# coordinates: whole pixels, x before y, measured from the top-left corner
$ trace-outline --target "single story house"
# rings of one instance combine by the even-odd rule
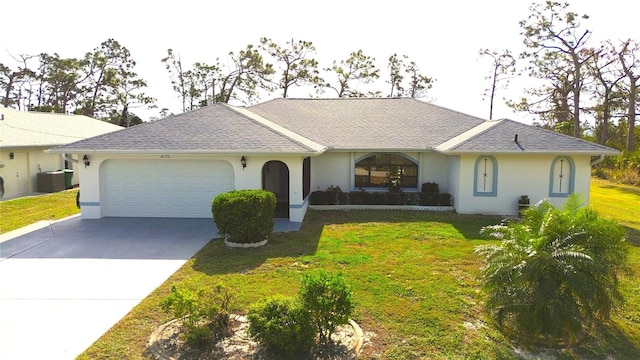
[[[0,107],[0,182],[4,186],[2,198],[10,198],[22,196],[38,191],[38,173],[68,169],[74,170],[71,182],[76,185],[80,182],[73,165],[79,160],[67,154],[49,153],[44,152],[52,147],[63,145],[87,138],[121,129],[122,127],[81,115],[73,115],[19,111],[11,108]]]
[[[210,202],[217,194],[234,189],[266,189],[274,192],[280,204],[285,204],[290,221],[301,222],[308,207],[310,192],[338,186],[344,191],[384,191],[393,180],[399,183],[404,192],[419,191],[422,183],[438,183],[441,192],[451,193],[456,212],[466,214],[518,214],[517,200],[527,194],[533,203],[548,198],[559,205],[572,192],[582,193],[588,202],[592,165],[607,155],[617,155],[617,150],[507,119],[489,121],[414,99],[402,98],[308,99],[281,98],[248,107],[238,107],[221,103],[55,148],[51,152],[77,154],[78,158],[88,157],[88,164],[80,168],[82,218],[98,218],[109,216],[142,217],[211,217]]]

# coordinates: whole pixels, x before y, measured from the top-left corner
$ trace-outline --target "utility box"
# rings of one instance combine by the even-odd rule
[[[38,191],[41,192],[50,193],[62,191],[66,189],[65,182],[65,173],[62,171],[51,171],[47,172],[38,173],[37,175]]]

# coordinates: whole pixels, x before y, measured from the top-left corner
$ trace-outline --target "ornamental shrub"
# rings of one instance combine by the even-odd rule
[[[337,326],[347,324],[352,313],[354,306],[352,300],[351,291],[341,274],[333,275],[324,270],[303,274],[303,279],[300,291],[300,297],[304,308],[309,314],[311,322],[320,338],[320,342],[327,342]]]
[[[182,319],[185,332],[181,335],[186,342],[195,345],[203,345],[212,338],[220,338],[225,336],[229,333],[230,317],[230,308],[233,295],[229,288],[221,284],[217,284],[214,288],[199,287],[194,290],[186,288],[180,288],[172,286],[171,293],[161,302],[161,307],[164,311],[173,315],[175,319]]]
[[[475,250],[484,260],[485,264],[480,273],[484,289],[488,295],[486,307],[498,326],[510,335],[533,342],[574,344],[588,329],[596,328],[609,320],[613,310],[623,302],[618,280],[618,272],[625,267],[626,255],[623,229],[614,221],[600,217],[594,210],[583,206],[581,198],[575,194],[571,194],[563,208],[555,208],[548,200],[526,210],[522,220],[483,228],[482,232],[500,243],[480,246]]]
[[[421,192],[426,193],[432,193],[436,194],[440,192],[439,188],[439,184],[434,182],[426,182],[421,185]]]
[[[315,332],[310,320],[310,314],[303,307],[298,299],[279,296],[274,296],[251,306],[248,312],[247,317],[249,324],[248,332],[250,336],[256,339],[276,354],[290,358],[296,358],[300,355],[308,353],[315,343]]]
[[[345,193],[336,191],[335,188],[324,191],[320,190],[315,191],[310,194],[310,205],[409,205],[432,206],[452,206],[452,197],[449,193],[429,192],[410,192],[368,191],[362,190]]]
[[[213,199],[212,204],[212,212],[214,220],[220,234],[231,241],[239,243],[250,243],[259,242],[266,239],[273,231],[274,224],[273,220],[276,204],[276,198],[274,193],[264,190],[236,190],[220,194]]]

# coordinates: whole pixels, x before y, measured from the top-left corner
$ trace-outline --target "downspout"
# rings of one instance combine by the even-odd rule
[[[63,160],[69,161],[74,163],[78,163],[79,162],[78,159],[74,159],[71,155],[67,154],[64,154],[63,158],[65,159]]]
[[[602,154],[600,154],[598,158],[594,160],[592,160],[590,164],[591,166],[592,167],[600,163],[604,160],[604,155]]]

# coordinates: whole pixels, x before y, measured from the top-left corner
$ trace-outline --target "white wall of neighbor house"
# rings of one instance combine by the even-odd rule
[[[557,206],[561,206],[566,200],[566,196],[550,196],[551,169],[554,159],[559,157],[555,155],[493,155],[497,163],[497,184],[495,196],[482,196],[474,195],[474,175],[476,159],[484,155],[475,154],[471,155],[461,155],[458,161],[452,158],[450,162],[450,173],[457,173],[456,180],[449,184],[458,188],[452,191],[457,212],[464,214],[511,215],[518,215],[518,201],[522,195],[528,195],[531,205],[546,199]],[[569,156],[573,161],[574,167],[573,192],[581,194],[588,206],[591,175],[590,156]]]
[[[274,160],[281,161],[286,164],[289,170],[289,187],[290,221],[302,221],[307,208],[307,204],[302,197],[302,164],[304,157],[300,156],[277,156],[245,155],[246,161],[246,168],[241,167],[241,155],[186,155],[180,154],[136,155],[99,155],[93,154],[89,156],[90,165],[86,167],[81,163],[76,166],[80,177],[81,191],[80,199],[82,219],[96,219],[106,216],[106,204],[108,200],[105,197],[105,165],[109,161],[127,160],[160,161],[168,161],[193,160],[227,162],[233,169],[233,188],[238,190],[243,189],[262,189],[262,170],[265,163]],[[84,154],[78,154],[81,160]]]
[[[38,192],[37,174],[41,172],[55,171],[64,169],[64,162],[61,154],[51,154],[43,152],[46,148],[7,148],[0,150],[0,175],[3,179],[5,189],[4,198],[12,198],[27,195],[30,193]],[[10,157],[13,153],[13,158]]]
[[[33,189],[37,191],[38,187],[37,186],[37,174],[41,172],[45,172],[63,170],[64,168],[64,162],[63,158],[61,154],[53,153],[45,153],[44,150],[46,149],[37,149],[29,152],[29,170],[32,175],[32,183],[36,185]]]
[[[10,198],[27,194],[32,191],[33,187],[31,183],[28,167],[28,152],[24,150],[12,149],[3,148],[0,152],[0,175],[3,179],[4,183],[4,193],[3,198]]]

